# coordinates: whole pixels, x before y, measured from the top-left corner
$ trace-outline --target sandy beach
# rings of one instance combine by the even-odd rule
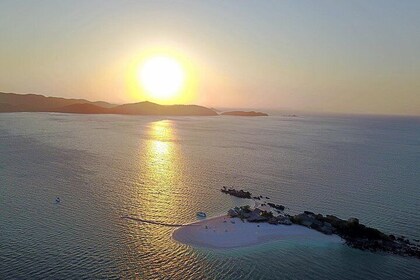
[[[297,225],[273,225],[266,223],[255,223],[243,222],[238,218],[231,218],[226,215],[225,215],[198,221],[178,228],[172,234],[173,239],[182,243],[194,246],[219,249],[228,248],[235,248],[255,245],[277,240],[293,240],[305,242],[341,243],[343,242],[339,236],[335,235],[326,235],[303,226]]]

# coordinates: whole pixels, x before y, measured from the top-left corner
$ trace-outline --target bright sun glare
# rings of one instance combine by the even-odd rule
[[[181,91],[185,81],[185,71],[179,62],[173,58],[166,56],[155,56],[146,60],[140,67],[138,74],[138,80],[143,89],[152,97],[159,100],[167,100],[172,98]]]

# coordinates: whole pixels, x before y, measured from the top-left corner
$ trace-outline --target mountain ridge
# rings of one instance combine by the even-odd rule
[[[195,105],[162,105],[148,101],[118,105],[102,101],[97,101],[93,102],[85,99],[68,99],[60,97],[49,97],[37,94],[26,94],[6,93],[0,92],[0,113],[15,112],[49,112],[87,114],[113,114],[136,115],[160,115],[183,116],[216,116],[219,114],[213,110],[203,106]]]

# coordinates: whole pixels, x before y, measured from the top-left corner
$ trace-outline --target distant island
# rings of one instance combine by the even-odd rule
[[[225,112],[221,113],[221,115],[236,116],[246,116],[250,117],[263,116],[268,116],[268,114],[260,112],[250,111],[227,111],[229,112]]]
[[[0,113],[15,112],[50,112],[65,113],[88,114],[113,114],[136,115],[156,115],[179,116],[218,116],[217,112],[211,109],[202,106],[194,105],[161,105],[150,102],[143,102],[119,105],[109,103],[101,101],[92,102],[84,99],[70,99],[54,97],[47,97],[42,95],[32,94],[26,94],[4,93],[0,92]]]
[[[101,101],[94,102],[83,99],[71,99],[56,97],[48,97],[37,94],[26,94],[6,93],[0,92],[0,113],[23,112],[50,112],[63,113],[86,114],[112,114],[135,115],[154,115],[177,116],[216,116],[220,115],[235,116],[246,116],[250,117],[263,116],[269,116],[265,113],[252,111],[235,111],[221,112],[216,109],[197,105],[162,105],[146,101],[142,102],[119,105]]]

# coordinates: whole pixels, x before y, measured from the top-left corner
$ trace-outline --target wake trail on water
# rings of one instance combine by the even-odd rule
[[[120,218],[124,219],[128,219],[140,222],[152,224],[164,226],[173,227],[190,226],[196,226],[198,225],[190,224],[171,224],[157,221],[153,220],[148,220],[135,217],[127,216],[123,216]]]

